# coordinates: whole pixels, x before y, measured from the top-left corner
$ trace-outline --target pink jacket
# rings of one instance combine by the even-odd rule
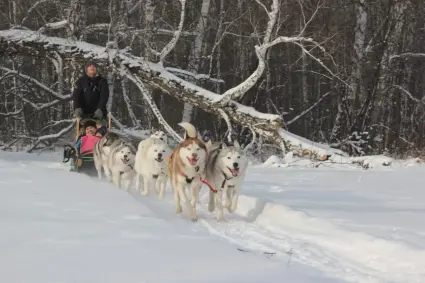
[[[100,138],[96,136],[83,136],[81,139],[81,144],[80,153],[87,151],[87,153],[92,152],[93,149],[95,145]]]

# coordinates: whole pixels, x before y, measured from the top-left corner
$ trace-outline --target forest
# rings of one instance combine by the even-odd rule
[[[286,151],[299,146],[297,138],[325,144],[354,156],[386,153],[397,156],[420,155],[424,147],[424,136],[425,6],[424,1],[389,0],[136,0],[2,0],[0,5],[0,146],[4,151],[14,148],[31,152],[36,149],[53,147],[75,127],[71,98],[75,82],[83,73],[87,61],[96,62],[102,76],[107,77],[111,94],[109,104],[113,126],[130,135],[138,130],[163,129],[178,141],[181,135],[177,123],[190,120],[202,132],[208,131],[214,141],[234,137],[245,145],[252,142],[258,155],[267,150]],[[308,154],[320,158],[321,152]]]

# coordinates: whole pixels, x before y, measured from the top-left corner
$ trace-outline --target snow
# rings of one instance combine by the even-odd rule
[[[282,277],[287,282],[425,282],[425,195],[422,184],[425,166],[419,163],[414,166],[382,170],[377,167],[370,170],[339,168],[311,168],[250,166],[236,213],[227,215],[228,223],[216,223],[214,215],[206,211],[207,189],[203,189],[199,208],[200,220],[193,224],[183,215],[175,214],[171,190],[167,188],[166,200],[161,201],[155,196],[143,197],[133,192],[126,193],[105,182],[67,171],[68,167],[60,163],[61,155],[43,154],[39,155],[0,152],[0,223],[2,230],[0,237],[0,281],[5,282],[235,282],[282,282]],[[261,252],[275,252],[276,255],[266,256]],[[271,165],[279,161],[271,157]],[[238,247],[249,252],[237,251]],[[285,160],[293,158],[287,154]]]
[[[44,28],[55,29],[62,28],[66,26],[68,24],[68,20],[61,20],[63,21],[49,23],[45,24]]]
[[[298,145],[300,149],[304,150],[308,150],[316,153],[321,156],[326,155],[337,155],[345,157],[348,155],[342,151],[334,148],[332,148],[328,145],[311,141],[307,139],[289,132],[282,129],[279,132],[281,137],[285,142],[290,143],[292,147],[297,147]]]
[[[201,224],[195,224],[176,216],[172,206],[156,200],[129,194],[116,189],[107,183],[65,171],[60,164],[54,163],[44,156],[27,155],[2,152],[0,156],[0,222],[2,229],[0,236],[0,281],[12,283],[19,282],[217,282],[279,282],[281,277],[291,278],[291,282],[339,282],[327,279],[317,271],[298,264],[287,268],[282,262],[253,254],[240,252],[231,244],[211,235]]]
[[[59,46],[59,53],[77,53],[78,50],[85,54],[85,58],[106,59],[110,58],[108,52],[105,47],[103,47],[85,42],[81,41],[74,41],[63,38],[47,36],[41,33],[29,30],[10,29],[8,30],[0,30],[0,39],[4,38],[3,39],[7,41],[26,42],[39,42],[44,43],[45,47],[44,48],[48,49],[50,45]]]
[[[165,67],[166,70],[174,74],[179,74],[189,78],[193,79],[197,81],[202,80],[208,80],[215,83],[224,83],[224,81],[223,79],[219,79],[213,78],[209,75],[207,74],[198,74],[185,70],[179,68],[169,67]]]
[[[360,163],[363,167],[370,168],[386,166],[391,166],[392,164],[395,160],[391,157],[390,157],[383,155],[376,155],[372,156],[351,157],[349,162],[356,163]]]

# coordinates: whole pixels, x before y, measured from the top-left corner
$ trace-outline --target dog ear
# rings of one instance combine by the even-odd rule
[[[240,149],[241,148],[240,145],[236,139],[234,141],[234,146],[236,149]]]
[[[227,149],[227,146],[225,142],[221,142],[219,148],[222,149]]]

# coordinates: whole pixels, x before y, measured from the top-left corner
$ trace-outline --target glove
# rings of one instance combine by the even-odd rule
[[[103,117],[103,113],[101,109],[97,109],[94,113],[94,117],[100,119],[104,118]]]
[[[103,136],[106,134],[107,130],[108,129],[104,126],[102,126],[98,128],[95,134],[99,133],[102,137]]]
[[[84,111],[80,108],[76,108],[78,109],[75,109],[74,113],[77,118],[82,118],[83,112]]]

